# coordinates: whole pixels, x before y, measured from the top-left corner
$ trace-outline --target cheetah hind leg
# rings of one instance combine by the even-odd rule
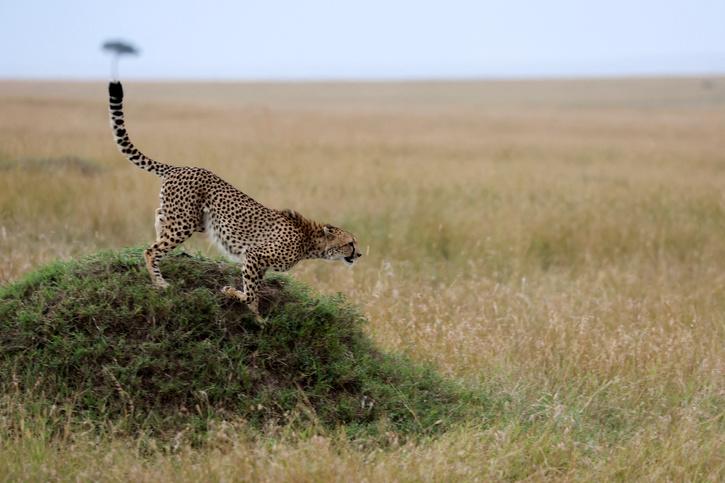
[[[162,208],[158,208],[155,213],[155,222],[154,226],[155,228],[157,239],[159,239],[161,235],[162,229],[165,223],[165,219],[164,212]]]
[[[169,286],[168,282],[166,282],[161,274],[159,267],[159,262],[166,254],[191,236],[190,231],[183,229],[183,226],[178,224],[170,226],[159,226],[160,233],[155,243],[143,252],[148,272],[155,287],[163,289]],[[159,211],[157,209],[157,217]]]

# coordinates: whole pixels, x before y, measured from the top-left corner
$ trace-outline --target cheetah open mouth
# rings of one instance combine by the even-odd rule
[[[351,252],[350,256],[344,257],[343,258],[347,264],[352,265],[356,258],[360,256],[360,254],[356,253],[355,247],[353,242],[351,242],[347,245],[351,247]]]

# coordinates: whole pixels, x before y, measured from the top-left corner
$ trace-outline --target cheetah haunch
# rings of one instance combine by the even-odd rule
[[[361,256],[356,239],[352,234],[342,229],[310,220],[293,210],[276,210],[265,207],[206,169],[194,167],[179,167],[158,162],[147,157],[132,144],[126,131],[122,107],[123,91],[121,82],[110,82],[109,87],[111,124],[118,148],[134,164],[161,177],[160,208],[156,210],[156,242],[143,253],[153,284],[160,288],[168,286],[159,269],[159,259],[190,237],[195,232],[206,232],[221,250],[242,265],[244,287],[226,287],[222,288],[222,292],[245,303],[258,316],[258,286],[267,270],[286,271],[303,259],[341,260],[350,265]]]

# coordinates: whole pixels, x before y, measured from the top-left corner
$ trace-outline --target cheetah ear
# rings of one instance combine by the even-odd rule
[[[328,224],[327,224],[323,226],[323,232],[325,236],[330,237],[332,236],[332,226]]]

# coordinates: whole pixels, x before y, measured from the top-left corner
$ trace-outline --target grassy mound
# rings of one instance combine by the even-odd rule
[[[243,305],[220,294],[223,285],[241,285],[239,268],[223,261],[179,254],[168,256],[160,265],[172,287],[162,292],[152,289],[138,249],[115,253],[102,253],[80,261],[52,264],[0,290],[0,391],[18,394],[38,407],[66,412],[66,420],[163,436],[185,429],[203,433],[211,421],[243,419],[259,429],[268,424],[313,424],[325,428],[343,427],[353,436],[368,435],[391,430],[401,434],[429,434],[443,430],[467,412],[469,396],[427,368],[376,350],[362,331],[363,317],[340,296],[319,296],[288,277],[272,276],[265,280],[259,309],[268,319],[261,327]]]

